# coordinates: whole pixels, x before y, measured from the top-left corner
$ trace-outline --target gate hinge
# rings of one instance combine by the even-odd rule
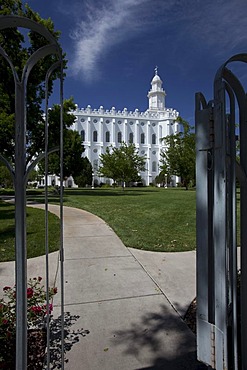
[[[215,345],[215,328],[212,324],[211,329],[211,364],[212,368],[215,368],[216,364],[216,360]]]

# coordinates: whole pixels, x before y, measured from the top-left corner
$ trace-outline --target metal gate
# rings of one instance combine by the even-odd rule
[[[51,76],[55,70],[59,70],[60,88],[60,172],[60,179],[63,179],[63,68],[62,51],[56,40],[44,26],[24,17],[7,16],[0,16],[0,30],[21,27],[35,32],[42,36],[46,41],[45,46],[41,47],[32,54],[26,63],[23,69],[21,78],[20,79],[14,65],[4,49],[0,45],[0,56],[5,59],[12,72],[15,88],[15,113],[15,146],[15,156],[14,163],[9,162],[9,160],[0,154],[0,160],[5,163],[12,176],[15,190],[15,227],[16,273],[15,277],[16,285],[16,370],[23,370],[27,369],[27,267],[26,244],[26,187],[29,173],[35,167],[39,160],[45,159],[45,172],[46,182],[45,193],[46,233],[45,237],[46,259],[46,276],[47,308],[49,305],[49,299],[48,295],[49,287],[49,259],[48,236],[48,193],[47,184],[48,162],[48,154],[58,148],[48,151],[48,84]],[[29,75],[34,66],[44,58],[53,55],[53,61],[46,73],[46,77],[44,82],[45,90],[45,113],[46,117],[45,128],[45,145],[44,152],[38,154],[36,158],[31,161],[27,158],[26,127],[26,98]],[[60,241],[61,311],[61,368],[64,369],[64,331],[63,327],[64,317],[64,303],[63,294],[64,288],[63,275],[63,202],[63,186],[60,186],[60,222],[61,236]],[[50,369],[49,350],[49,311],[47,317],[47,368]]]
[[[196,180],[197,190],[197,356],[199,360],[217,370],[241,369],[247,370],[247,352],[245,347],[247,343],[247,176],[247,100],[245,90],[236,76],[229,68],[229,64],[238,62],[247,63],[247,54],[238,54],[227,60],[217,71],[214,82],[214,98],[207,103],[202,93],[196,93],[196,143],[197,159],[196,168],[197,176]],[[238,262],[237,243],[237,232],[239,232],[240,250],[240,258]],[[235,154],[240,155],[238,161]],[[239,265],[241,274],[237,271]]]

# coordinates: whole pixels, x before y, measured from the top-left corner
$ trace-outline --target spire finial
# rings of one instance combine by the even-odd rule
[[[158,66],[156,64],[155,70],[154,68],[155,74],[156,75],[158,75]]]

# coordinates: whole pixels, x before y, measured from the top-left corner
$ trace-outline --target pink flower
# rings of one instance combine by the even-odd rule
[[[42,307],[40,306],[33,306],[29,309],[32,311],[37,314],[38,312],[39,314],[42,310]]]
[[[34,293],[32,288],[27,288],[27,298],[32,298],[33,297],[33,293]]]
[[[47,292],[41,282],[44,279],[40,276],[36,277],[28,280],[26,292],[27,296],[27,315],[28,325],[36,325],[37,319],[43,319],[53,311],[53,305],[46,301]],[[0,299],[0,324],[6,333],[7,336],[11,334],[15,324],[15,315],[14,313],[16,301],[16,287],[5,286],[3,289],[4,293],[2,294],[6,297],[7,301],[5,303],[4,299]],[[57,292],[57,287],[48,287],[48,296],[50,300]]]

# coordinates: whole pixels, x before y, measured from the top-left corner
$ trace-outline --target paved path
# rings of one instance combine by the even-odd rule
[[[66,356],[70,361],[64,366],[66,370],[82,369],[89,370],[132,370],[143,369],[192,370],[197,368],[197,363],[195,357],[195,337],[181,319],[195,295],[195,252],[171,253],[161,253],[149,252],[126,248],[110,227],[101,219],[87,212],[74,208],[64,207],[65,289],[65,311],[71,314],[81,316],[74,325],[74,329],[79,328],[89,329],[90,333],[73,346]],[[28,260],[28,276],[45,275],[44,256]],[[14,263],[0,263],[1,280],[9,285],[14,272]],[[58,252],[50,254],[50,269],[51,280],[55,278],[58,264]],[[57,206],[49,205],[49,210],[57,215],[59,211]],[[55,304],[59,307],[59,298],[57,294]],[[59,288],[59,275],[56,284]]]

